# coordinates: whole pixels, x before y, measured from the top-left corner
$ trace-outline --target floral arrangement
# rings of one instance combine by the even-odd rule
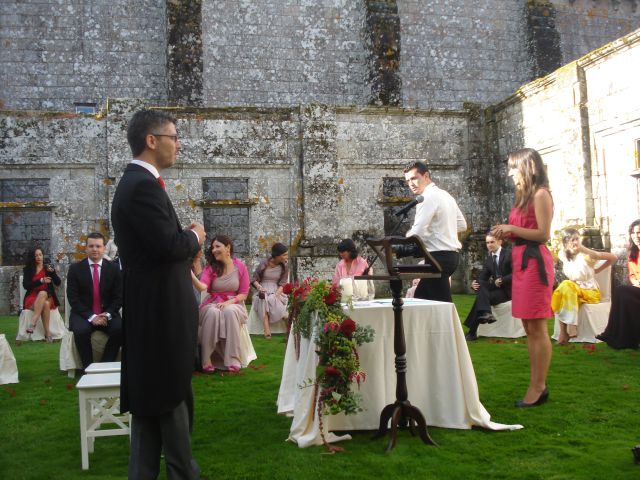
[[[357,350],[358,346],[373,341],[375,331],[370,327],[360,326],[344,313],[339,300],[340,296],[339,292],[329,281],[307,278],[300,284],[288,284],[283,287],[283,292],[289,296],[289,309],[294,335],[310,339],[315,328],[316,333],[315,338],[316,349],[319,359],[315,380],[311,379],[303,386],[315,386],[318,390],[318,413],[331,415],[343,412],[347,414],[363,411],[359,404],[360,396],[351,389],[354,382],[359,386],[366,378],[366,374],[361,370]]]

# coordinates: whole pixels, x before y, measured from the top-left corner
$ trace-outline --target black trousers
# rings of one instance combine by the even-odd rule
[[[511,300],[503,288],[491,288],[481,285],[475,300],[473,306],[463,324],[469,328],[469,333],[476,334],[479,325],[478,317],[483,314],[491,311],[491,306],[496,305]]]
[[[122,319],[118,316],[113,316],[105,327],[94,326],[85,319],[77,315],[71,314],[69,321],[70,330],[74,333],[74,341],[78,350],[84,370],[93,362],[93,354],[91,344],[91,335],[94,331],[99,330],[103,331],[109,336],[101,361],[108,362],[115,361],[122,344]]]
[[[162,415],[156,416],[150,416],[132,415],[130,454],[128,473],[129,480],[143,480],[156,479],[159,474],[161,453],[164,452],[167,476],[168,480],[194,480],[199,478],[199,469],[192,456],[191,439],[191,433],[193,413],[193,398],[192,393],[189,398],[179,404],[175,409]]]
[[[413,297],[417,298],[447,302],[452,302],[450,283],[450,277],[455,271],[459,262],[459,253],[454,251],[436,251],[434,252],[429,252],[433,258],[439,262],[442,268],[442,273],[440,278],[428,279],[424,278],[420,280]]]

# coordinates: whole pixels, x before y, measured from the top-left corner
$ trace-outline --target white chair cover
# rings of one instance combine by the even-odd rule
[[[508,338],[518,338],[526,335],[521,320],[512,316],[512,301],[507,301],[491,307],[492,314],[497,321],[491,324],[480,324],[478,328],[478,336]]]
[[[0,334],[0,384],[19,383],[17,364],[14,355],[4,334]]]
[[[594,336],[601,333],[606,329],[611,305],[610,301],[611,297],[611,267],[608,267],[595,275],[596,280],[599,286],[601,294],[601,301],[597,304],[585,304],[581,305],[578,311],[577,326],[577,333],[576,337],[570,338],[569,342],[592,343],[600,343]],[[557,315],[554,322],[554,331],[552,337],[555,341],[559,338],[560,332],[560,322]]]
[[[249,315],[248,322],[247,322],[249,334],[254,335],[264,335],[264,329],[262,321],[258,316],[255,311],[252,305]],[[271,333],[274,334],[286,333],[287,329],[287,323],[286,318],[277,322],[271,323],[270,324]]]

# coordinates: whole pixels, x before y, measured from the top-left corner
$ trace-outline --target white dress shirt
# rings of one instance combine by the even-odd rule
[[[442,251],[457,251],[462,247],[456,234],[467,229],[467,223],[454,198],[447,192],[437,187],[434,183],[430,183],[421,194],[424,198],[423,202],[417,205],[414,223],[405,236],[417,235],[422,239],[429,252]]]

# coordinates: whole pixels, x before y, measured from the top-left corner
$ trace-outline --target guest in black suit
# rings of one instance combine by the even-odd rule
[[[159,474],[160,454],[164,452],[168,479],[192,479],[198,477],[197,466],[192,458],[191,433],[193,400],[191,379],[196,357],[198,322],[198,308],[191,284],[191,263],[206,237],[202,224],[193,223],[186,229],[182,228],[158,171],[173,166],[180,147],[174,118],[162,111],[142,110],[134,114],[128,126],[127,137],[134,159],[126,168],[114,195],[111,217],[123,272],[124,305],[123,312],[123,344],[121,386],[121,411],[131,411],[133,416],[129,468],[129,479],[154,479]]]
[[[502,240],[496,238],[489,233],[486,237],[486,244],[489,254],[486,258],[478,279],[472,282],[472,287],[478,294],[471,310],[464,323],[470,329],[464,338],[468,340],[476,340],[478,325],[485,323],[492,323],[496,321],[491,312],[491,306],[506,302],[511,299],[511,289],[512,267],[511,250],[502,247]]]
[[[82,361],[83,369],[87,368],[93,361],[91,342],[91,334],[96,330],[104,331],[109,337],[101,361],[106,362],[115,361],[122,342],[122,321],[119,311],[122,304],[122,282],[119,268],[115,265],[103,258],[105,250],[105,238],[101,233],[93,232],[87,236],[86,247],[87,258],[70,266],[67,276],[67,296],[71,311],[69,319],[70,329],[74,334],[74,340]],[[96,282],[99,286],[97,291],[93,289]]]

